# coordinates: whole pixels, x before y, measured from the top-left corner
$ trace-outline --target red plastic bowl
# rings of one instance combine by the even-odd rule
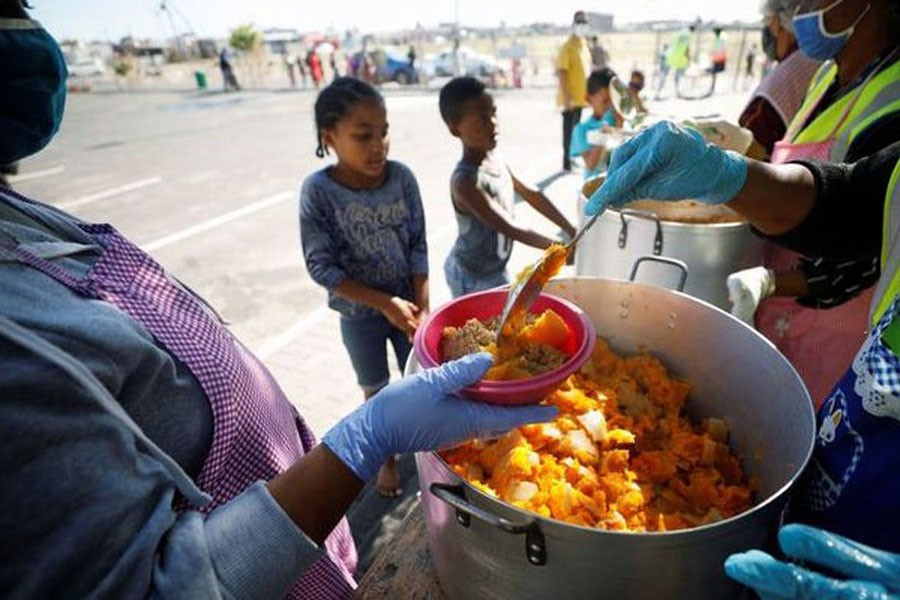
[[[550,308],[563,319],[573,333],[570,344],[563,349],[570,357],[565,363],[556,369],[531,378],[505,381],[481,381],[462,390],[462,395],[470,399],[498,405],[513,405],[536,404],[561,384],[566,378],[577,370],[591,357],[596,341],[596,334],[593,323],[581,309],[566,300],[542,292],[529,311],[538,314]],[[432,368],[444,362],[440,347],[443,329],[448,326],[461,326],[469,319],[487,320],[500,314],[508,294],[508,288],[500,288],[475,293],[457,298],[435,310],[418,329],[414,338],[414,351],[422,368]]]

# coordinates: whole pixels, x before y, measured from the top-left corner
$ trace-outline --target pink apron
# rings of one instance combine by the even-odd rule
[[[83,296],[110,303],[144,326],[159,344],[180,360],[198,380],[211,406],[213,418],[213,441],[197,481],[198,486],[213,498],[209,505],[192,507],[182,498],[178,510],[193,508],[206,513],[236,496],[257,480],[269,480],[289,467],[315,445],[315,439],[265,366],[236,339],[205,303],[173,281],[152,258],[107,224],[78,224],[104,251],[84,279],[77,279],[59,266],[19,248],[13,250],[20,259]],[[348,597],[356,586],[352,574],[356,566],[356,551],[347,522],[344,518],[325,541],[326,554],[305,572],[287,595],[292,599],[338,599]],[[13,197],[35,204],[39,204],[12,192]]]
[[[854,298],[836,307],[828,309],[817,309],[801,306],[793,298],[773,297],[762,301],[756,313],[755,322],[757,329],[771,341],[794,366],[806,384],[817,409],[844,373],[866,337],[868,308],[875,289],[873,285]],[[802,159],[829,162],[831,150],[837,135],[859,97],[858,91],[856,97],[849,103],[838,123],[825,141],[809,143],[794,143],[783,140],[776,143],[770,161],[776,164]],[[774,244],[767,242],[764,254],[764,265],[776,271],[792,270],[797,267],[799,255]],[[802,117],[801,123],[805,123],[817,105],[813,104]]]

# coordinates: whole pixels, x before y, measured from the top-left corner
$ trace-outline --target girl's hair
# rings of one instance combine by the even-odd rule
[[[356,78],[342,76],[337,78],[320,92],[315,103],[315,121],[317,132],[317,141],[316,156],[321,158],[330,153],[323,141],[323,131],[333,127],[346,115],[352,106],[363,101],[376,101],[383,105],[383,99],[379,92],[369,84]]]

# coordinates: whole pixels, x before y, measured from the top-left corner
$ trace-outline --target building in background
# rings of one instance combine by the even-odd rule
[[[614,20],[613,15],[605,13],[593,12],[585,12],[587,21],[591,28],[592,32],[599,33],[610,32],[614,30]]]
[[[270,28],[262,31],[263,43],[270,54],[284,55],[295,50],[295,46],[301,46],[305,36],[295,29],[291,28]]]

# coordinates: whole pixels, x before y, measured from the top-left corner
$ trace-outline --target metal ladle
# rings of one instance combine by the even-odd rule
[[[514,332],[503,332],[509,323],[515,323],[532,305],[539,295],[547,281],[556,274],[577,243],[605,210],[605,206],[584,224],[567,244],[554,252],[546,252],[534,263],[529,267],[525,269],[511,287],[497,327],[497,341],[498,347],[504,338]],[[605,176],[601,176],[587,181],[582,187],[582,193],[589,198],[602,184]],[[553,259],[558,260],[554,265]]]

